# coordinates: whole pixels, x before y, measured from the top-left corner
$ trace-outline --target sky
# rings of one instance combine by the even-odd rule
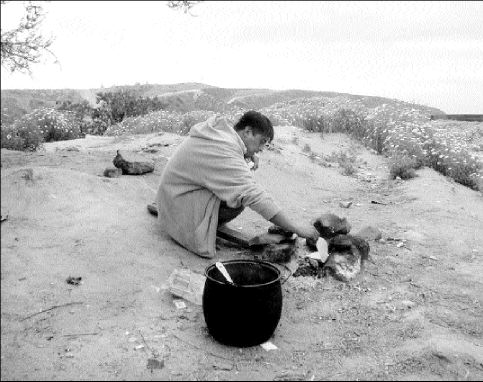
[[[204,1],[194,6],[190,13],[168,8],[166,1],[125,1],[113,2],[91,1],[41,2],[46,14],[41,31],[55,40],[51,47],[58,61],[46,55],[41,63],[32,67],[32,74],[10,73],[1,67],[1,89],[43,89],[66,88],[81,89],[140,84],[171,84],[185,82],[196,82],[227,88],[267,88],[276,90],[297,89],[327,91],[394,98],[438,108],[449,114],[483,114],[483,1],[379,2],[268,1],[260,2]],[[2,31],[18,20],[17,4],[2,5]]]

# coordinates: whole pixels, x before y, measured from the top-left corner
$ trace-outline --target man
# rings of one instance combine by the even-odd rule
[[[233,127],[223,117],[215,116],[206,121],[193,126],[188,136],[175,151],[163,171],[156,199],[158,214],[158,220],[162,228],[179,244],[202,257],[211,258],[215,255],[217,227],[233,219],[241,213],[245,207],[249,207],[271,222],[288,231],[294,232],[299,236],[316,240],[319,236],[317,230],[310,224],[294,223],[255,180],[249,165],[249,161],[255,171],[258,166],[258,154],[274,137],[273,127],[269,119],[256,111],[247,111]]]

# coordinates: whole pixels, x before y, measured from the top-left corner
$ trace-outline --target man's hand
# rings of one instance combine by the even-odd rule
[[[253,165],[250,169],[254,171],[258,169],[259,165],[259,160],[258,156],[254,154],[253,156],[246,158],[249,159],[253,164]]]
[[[296,233],[297,235],[301,237],[313,239],[316,242],[320,236],[320,235],[316,228],[310,223],[302,223],[298,224],[293,222],[286,214],[284,211],[281,211],[273,217],[270,221],[280,227],[287,231]]]
[[[320,236],[320,235],[316,228],[311,224],[304,224],[297,226],[297,230],[295,232],[298,236],[317,241]]]

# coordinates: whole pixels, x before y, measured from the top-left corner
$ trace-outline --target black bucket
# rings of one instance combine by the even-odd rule
[[[251,260],[233,260],[223,262],[235,285],[229,284],[214,264],[207,267],[205,271],[206,278],[203,296],[203,310],[206,324],[211,335],[218,341],[226,345],[241,347],[255,346],[267,341],[275,331],[281,316],[282,306],[281,273],[278,268],[268,262]]]

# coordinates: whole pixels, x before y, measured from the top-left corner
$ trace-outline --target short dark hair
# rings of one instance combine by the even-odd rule
[[[252,127],[254,132],[266,136],[271,142],[274,137],[274,130],[271,121],[267,117],[260,113],[256,111],[251,110],[243,114],[239,121],[235,124],[234,128],[236,131],[241,130],[248,126]]]

